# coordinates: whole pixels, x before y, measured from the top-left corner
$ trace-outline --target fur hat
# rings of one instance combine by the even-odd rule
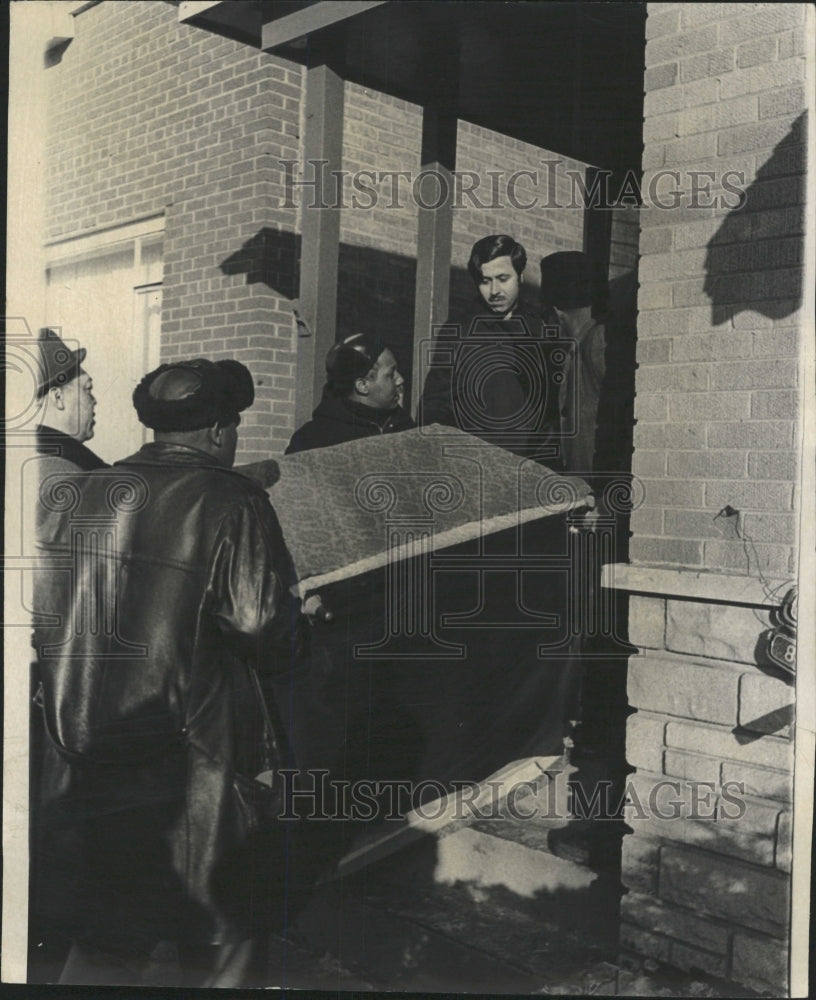
[[[251,374],[243,364],[234,360],[210,361],[203,358],[162,365],[144,377],[134,391],[133,400],[139,420],[148,427],[160,432],[189,431],[211,426],[220,421],[225,422],[250,406],[254,400],[254,387]]]

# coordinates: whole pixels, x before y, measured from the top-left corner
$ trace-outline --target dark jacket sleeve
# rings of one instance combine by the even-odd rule
[[[250,495],[245,503],[237,504],[224,518],[220,526],[210,569],[205,608],[233,643],[238,654],[251,659],[262,673],[281,674],[292,668],[304,649],[305,629],[298,602],[292,595],[290,587],[294,580],[291,557],[286,547],[277,517],[266,496]]]

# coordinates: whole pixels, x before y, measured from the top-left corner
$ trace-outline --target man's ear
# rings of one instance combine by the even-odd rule
[[[62,387],[56,386],[50,389],[48,394],[50,401],[57,410],[65,410],[65,402]]]
[[[217,447],[221,446],[223,438],[223,429],[219,423],[215,423],[211,427],[207,428],[208,436],[208,440]]]
[[[369,395],[369,390],[368,379],[365,377],[356,378],[354,385],[355,391],[358,395]]]

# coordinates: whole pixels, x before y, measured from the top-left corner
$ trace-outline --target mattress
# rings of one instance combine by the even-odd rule
[[[280,477],[267,491],[276,511],[295,565],[298,592],[302,595],[321,586],[365,573],[393,562],[483,537],[531,521],[564,513],[585,506],[590,487],[580,478],[564,475],[463,432],[438,425],[371,437],[280,458]]]

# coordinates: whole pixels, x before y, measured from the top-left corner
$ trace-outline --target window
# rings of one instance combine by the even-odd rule
[[[95,433],[91,446],[106,462],[122,458],[138,449],[150,434],[138,421],[131,400],[133,389],[145,373],[159,365],[163,260],[163,218],[48,246],[46,301],[47,324],[59,330],[66,340],[76,340],[88,350],[85,367],[94,380],[94,393],[98,401]]]

